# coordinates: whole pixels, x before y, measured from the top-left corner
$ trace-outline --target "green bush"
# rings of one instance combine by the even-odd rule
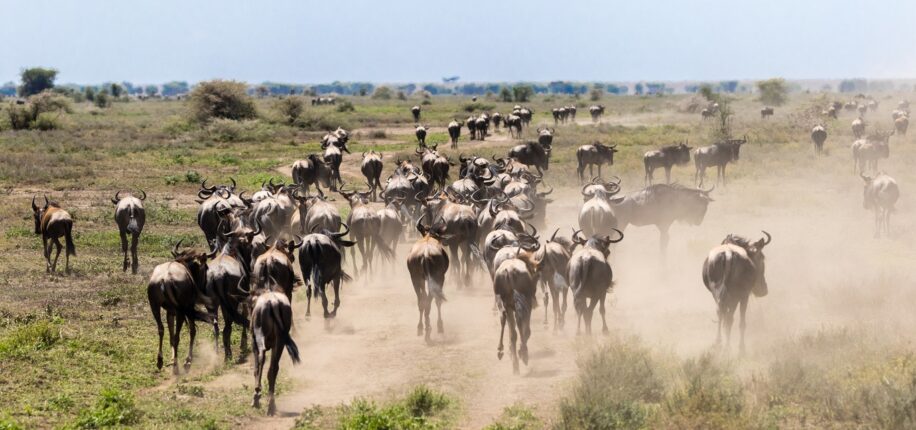
[[[371,97],[372,99],[383,100],[390,100],[392,97],[392,91],[389,87],[385,86],[380,86],[374,91]]]
[[[250,120],[238,121],[227,119],[214,119],[208,124],[204,130],[207,137],[218,142],[232,142],[255,141],[268,139],[273,136],[273,131],[269,125],[257,120]]]
[[[108,108],[111,104],[111,100],[106,89],[96,94],[94,98],[94,103],[97,107],[102,108]]]
[[[47,130],[57,128],[59,124],[56,119],[42,114],[53,114],[58,115],[62,113],[71,111],[70,103],[68,98],[59,94],[55,94],[50,91],[46,91],[39,94],[31,96],[25,105],[10,104],[9,108],[7,112],[11,126],[15,130],[31,129]]]
[[[0,340],[0,360],[3,360],[14,357],[25,357],[37,351],[47,350],[56,344],[62,337],[60,331],[60,327],[62,320],[56,317],[50,318],[43,318],[27,322],[6,333]]]
[[[297,120],[304,110],[305,106],[305,102],[303,98],[298,96],[291,96],[278,100],[275,104],[276,109],[286,121],[288,124],[292,124]]]
[[[51,130],[55,129],[60,128],[58,117],[60,117],[57,114],[47,113],[48,112],[39,114],[37,118],[33,122],[31,127],[38,130],[45,131]]]
[[[54,69],[35,67],[21,71],[21,84],[18,89],[19,96],[26,97],[38,94],[53,88],[58,71]]]
[[[781,106],[787,101],[789,89],[785,80],[781,78],[776,78],[757,82],[756,85],[760,93],[760,101],[768,105]]]
[[[200,123],[205,123],[218,118],[234,120],[253,119],[257,114],[254,102],[247,93],[247,87],[244,83],[235,81],[214,80],[200,83],[193,90],[190,95],[190,108],[192,116]]]
[[[140,413],[136,408],[132,396],[121,392],[115,389],[104,389],[101,394],[96,404],[93,408],[81,412],[77,420],[72,427],[79,429],[95,429],[113,427],[119,427],[134,424],[139,420]]]
[[[356,110],[355,107],[352,102],[348,101],[344,101],[337,105],[336,111],[341,113],[346,112],[353,112]]]

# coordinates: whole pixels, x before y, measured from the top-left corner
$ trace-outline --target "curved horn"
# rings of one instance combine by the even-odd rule
[[[582,186],[581,193],[583,196],[589,196],[593,194],[594,193],[586,193],[586,188],[588,188],[590,186],[595,185],[592,183],[588,183]]]
[[[616,228],[612,228],[612,230],[613,230],[619,234],[619,239],[615,240],[611,240],[609,235],[608,237],[609,243],[617,243],[623,240],[624,236],[623,232],[620,230]]]
[[[44,197],[45,203],[44,207],[46,208],[48,207],[50,203],[48,198],[45,194],[43,197]]]
[[[557,228],[553,233],[548,241],[549,242],[553,242],[559,230],[559,228]]]
[[[707,195],[712,192],[715,188],[715,183],[714,186],[713,184],[709,190],[700,190],[702,193]]]
[[[230,190],[234,191],[236,187],[237,186],[236,181],[233,177],[230,177],[230,182],[231,180],[232,185],[230,188]]]
[[[585,244],[588,240],[584,238],[580,238],[579,235],[580,234],[582,230],[574,230],[571,240],[575,243],[581,245]]]
[[[31,204],[33,211],[38,211],[38,208],[36,204],[35,205],[35,200],[37,196],[33,196]]]
[[[548,185],[549,191],[541,192],[542,193],[537,193],[537,196],[542,197],[544,197],[550,194],[554,191],[554,189],[553,187]]]
[[[341,222],[341,225],[344,227],[345,231],[343,232],[333,233],[329,236],[331,236],[335,238],[339,238],[346,235],[350,232],[350,227],[345,223]]]
[[[178,250],[183,241],[183,239],[180,239],[174,246],[172,252],[173,257],[177,257],[178,255]]]
[[[120,199],[119,195],[121,191],[120,190],[116,192],[115,196],[111,199],[112,203],[116,204],[117,205]]]
[[[537,234],[538,232],[534,225],[529,223],[528,226],[529,227],[531,228],[531,233],[526,233],[530,236],[534,238],[537,238]]]
[[[762,230],[762,232],[766,237],[766,238],[761,247],[764,246],[768,245],[771,241],[771,235],[767,232]]]
[[[200,199],[204,199],[204,200],[212,196],[213,192],[209,190],[203,189],[198,192],[198,196]]]
[[[252,236],[256,236],[260,234],[262,231],[262,226],[259,220],[257,220],[255,221],[255,225],[256,229],[251,233]]]
[[[142,195],[143,196],[139,198],[139,200],[144,201],[145,201],[147,197],[147,193],[143,190],[141,189],[139,190]]]

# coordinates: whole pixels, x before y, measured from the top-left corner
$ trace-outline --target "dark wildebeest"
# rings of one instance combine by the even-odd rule
[[[472,115],[465,120],[465,124],[467,125],[469,132],[469,140],[475,140],[477,137],[477,133],[476,129],[477,123],[477,118]]]
[[[549,170],[549,161],[551,150],[551,146],[544,146],[537,142],[530,141],[523,144],[517,145],[510,149],[507,157],[516,159],[518,162],[527,166],[534,166],[540,175],[543,175],[543,171]]]
[[[145,223],[145,211],[142,203],[146,198],[146,193],[141,190],[140,193],[142,196],[138,198],[131,194],[121,197],[119,190],[111,200],[116,207],[114,218],[118,226],[123,256],[123,271],[127,271],[129,259],[133,275],[138,272],[138,253],[137,249],[139,238]],[[128,244],[127,235],[129,232],[131,236],[130,245],[130,259],[128,256]]]
[[[319,194],[323,194],[321,187],[330,188],[332,179],[332,170],[324,160],[317,154],[309,154],[306,159],[297,161],[293,163],[291,173],[294,183],[298,183],[303,192],[308,193],[313,184]]]
[[[902,136],[905,136],[908,128],[908,115],[904,115],[895,119],[894,122],[896,133]]]
[[[295,273],[293,264],[295,260],[294,250],[300,246],[302,242],[287,241],[283,239],[275,239],[273,244],[254,260],[250,276],[253,287],[249,287],[250,291],[260,288],[264,288],[268,280],[282,287],[282,291],[291,302],[294,288],[302,281]]]
[[[157,326],[159,338],[159,350],[157,358],[157,368],[161,370],[163,366],[162,345],[164,330],[161,318],[161,308],[166,309],[173,363],[173,372],[176,376],[179,372],[177,361],[180,334],[183,323],[188,322],[190,335],[189,350],[184,366],[186,372],[190,367],[196,330],[195,321],[210,322],[210,316],[194,308],[199,303],[206,305],[208,301],[204,294],[206,279],[208,254],[191,251],[177,252],[182,241],[178,241],[172,251],[174,261],[161,264],[153,268],[147,291],[150,308]]]
[[[426,147],[426,140],[425,140],[429,130],[429,126],[417,125],[415,131],[415,135],[417,139],[419,147]]]
[[[852,121],[851,129],[853,133],[856,138],[861,138],[864,134],[866,125],[862,117],[859,117]]]
[[[540,280],[545,289],[544,294],[545,317],[544,322],[545,328],[548,324],[548,306],[551,297],[553,301],[552,309],[554,317],[554,331],[562,329],[565,324],[565,314],[567,307],[567,295],[569,287],[569,282],[567,270],[568,263],[576,244],[564,237],[557,237],[558,228],[543,246],[544,257],[542,261]]]
[[[342,239],[349,231],[349,227],[344,223],[345,231],[339,232],[323,229],[310,233],[304,238],[299,250],[299,261],[301,272],[307,283],[307,309],[306,316],[310,316],[310,304],[313,291],[315,295],[321,297],[324,314],[326,319],[335,317],[340,303],[340,285],[342,281],[351,281],[350,276],[345,273],[342,266],[343,247],[351,247],[357,243]],[[335,295],[333,310],[329,312],[326,286],[332,282]]]
[[[197,213],[197,221],[198,225],[206,237],[207,244],[211,244],[218,239],[218,228],[224,217],[222,214],[229,212],[245,209],[251,205],[251,201],[243,198],[242,194],[234,194],[236,186],[234,178],[230,178],[232,185],[222,185],[206,187],[206,179],[202,181],[200,190],[198,192],[200,206]]]
[[[268,405],[267,414],[271,416],[276,413],[275,396],[275,386],[279,368],[279,363],[284,347],[288,352],[293,363],[297,365],[300,361],[298,347],[290,335],[290,330],[292,326],[292,314],[291,305],[288,298],[281,291],[282,287],[275,285],[273,280],[269,280],[264,288],[253,291],[250,300],[252,304],[250,327],[252,338],[255,374],[255,390],[252,406],[260,409],[260,400],[262,389],[261,381],[266,360],[266,351],[271,350],[270,365],[268,371]]]
[[[494,130],[497,132],[499,131],[500,125],[503,119],[501,114],[498,112],[493,112],[491,115],[491,119],[493,123]]]
[[[620,191],[620,187],[613,183],[601,184],[590,183],[584,186],[582,192],[583,196],[587,199],[581,208],[578,218],[579,228],[584,231],[587,237],[595,235],[605,235],[611,233],[612,230],[618,226],[618,221],[616,217],[610,201],[613,195]]]
[[[387,260],[393,256],[393,252],[381,239],[381,222],[377,214],[369,205],[369,193],[356,191],[350,192],[341,190],[340,194],[346,198],[350,205],[350,212],[347,219],[351,237],[357,244],[356,248],[351,248],[354,270],[358,274],[373,270],[373,261],[376,255],[376,250]],[[357,271],[356,254],[357,248],[362,260],[362,266]]]
[[[431,304],[434,299],[437,307],[437,332],[441,334],[444,330],[441,315],[441,304],[446,300],[443,291],[444,280],[449,267],[449,258],[442,244],[445,227],[444,223],[433,227],[424,226],[421,218],[417,223],[417,229],[421,236],[411,249],[407,259],[407,266],[417,298],[417,304],[420,316],[417,328],[417,335],[425,334],[426,341],[430,340],[432,331],[430,322]]]
[[[889,137],[895,133],[892,131],[887,133],[878,132],[863,139],[856,140],[852,145],[853,156],[854,160],[854,173],[864,173],[866,168],[870,168],[873,171],[877,171],[878,165],[878,160],[882,158],[889,158]]]
[[[690,225],[699,225],[704,219],[709,202],[714,200],[708,196],[714,187],[707,190],[694,189],[674,184],[655,184],[644,189],[621,197],[615,197],[610,200],[614,214],[618,223],[617,228],[623,230],[630,224],[637,226],[655,225],[660,230],[660,248],[664,254],[667,247],[669,236],[668,230],[674,221],[684,222]]]
[[[594,177],[593,169],[596,164],[598,168],[598,178],[601,178],[601,166],[604,164],[613,165],[613,161],[614,153],[619,151],[615,149],[617,145],[607,146],[599,142],[592,144],[581,145],[576,151],[576,155],[578,163],[577,172],[581,183],[584,182],[584,170],[587,165],[589,169],[589,175]]]
[[[483,114],[476,119],[476,123],[475,128],[478,140],[484,141],[488,133],[489,121],[489,117]]]
[[[518,115],[520,118],[523,125],[527,127],[530,123],[532,119],[533,114],[533,110],[527,107],[523,107],[519,109]]]
[[[555,130],[551,128],[543,128],[545,129],[537,128],[538,140],[539,143],[546,148],[551,147]]]
[[[607,261],[610,250],[610,245],[622,241],[624,236],[620,230],[613,229],[620,237],[614,241],[609,235],[601,236],[596,235],[586,239],[578,236],[578,231],[573,234],[573,241],[581,247],[570,256],[567,268],[567,275],[573,295],[574,304],[577,314],[577,334],[584,319],[586,334],[591,334],[591,323],[594,309],[598,304],[602,322],[602,332],[606,334],[608,330],[605,313],[605,301],[607,293],[613,286],[613,273],[610,265]]]
[[[761,115],[761,119],[765,119],[770,116],[774,115],[774,108],[772,107],[767,106],[767,107],[762,108],[760,112]]]
[[[767,295],[768,289],[765,277],[765,258],[762,250],[771,240],[771,236],[764,231],[766,237],[754,242],[740,236],[730,234],[723,240],[722,244],[712,249],[703,264],[703,280],[706,287],[711,293],[717,305],[718,323],[718,332],[716,344],[720,344],[723,322],[726,330],[726,341],[729,345],[735,309],[740,305],[740,329],[741,333],[740,350],[743,354],[745,347],[746,310],[751,292],[758,298]]]
[[[451,148],[456,149],[458,148],[458,142],[460,135],[461,131],[462,123],[456,120],[452,120],[448,125],[447,129],[449,134],[450,140]]]
[[[478,228],[477,217],[472,206],[455,202],[456,194],[447,191],[436,194],[425,199],[424,215],[428,219],[436,219],[445,226],[444,234],[449,236],[448,246],[449,246],[451,266],[456,275],[461,276],[465,282],[470,280],[475,256],[480,254],[477,244],[478,236]]]
[[[695,181],[698,187],[702,187],[704,183],[706,168],[714,166],[717,168],[717,184],[721,181],[723,185],[726,185],[726,174],[725,172],[727,164],[731,162],[737,162],[739,159],[740,146],[748,142],[746,137],[743,139],[731,139],[724,142],[719,142],[709,146],[697,148],[695,152],[695,164],[696,168]]]
[[[217,305],[222,312],[223,322],[222,338],[226,362],[232,359],[231,342],[232,324],[238,324],[242,326],[241,349],[244,353],[247,343],[247,333],[249,321],[239,309],[243,304],[243,298],[248,298],[250,282],[249,273],[251,265],[253,248],[252,244],[254,237],[261,233],[260,225],[256,224],[255,230],[241,225],[230,232],[228,228],[228,223],[224,223],[221,227],[220,235],[223,245],[209,263],[206,275],[206,292],[211,302],[208,310],[215,315]],[[219,337],[219,331],[218,322],[214,315],[213,319],[214,331],[214,337]]]
[[[373,150],[368,153],[364,152],[360,168],[362,173],[366,179],[366,183],[370,187],[371,201],[378,201],[378,193],[381,186],[380,178],[383,168],[382,154]]]
[[[894,206],[899,197],[899,191],[898,186],[895,180],[889,176],[883,173],[879,173],[876,177],[872,177],[861,175],[865,183],[864,188],[864,201],[863,205],[866,210],[870,209],[875,211],[875,237],[879,237],[882,232],[889,237],[889,222],[891,213],[894,211]]]
[[[812,130],[811,134],[811,138],[814,143],[815,151],[816,155],[820,155],[823,150],[823,145],[827,138],[827,134],[826,129],[823,125],[816,125]]]
[[[420,121],[421,109],[419,105],[416,105],[410,108],[413,118],[414,122],[418,122]]]
[[[381,242],[388,245],[391,249],[396,254],[399,242],[404,232],[404,226],[402,222],[402,209],[405,198],[401,197],[394,197],[387,199],[386,206],[376,212],[380,221],[380,232],[379,234]]]
[[[65,272],[70,273],[69,256],[75,256],[75,247],[72,236],[73,219],[68,212],[60,208],[59,204],[51,201],[45,196],[45,204],[40,209],[35,203],[35,197],[33,197],[31,205],[33,211],[34,227],[35,234],[40,235],[43,243],[43,255],[46,260],[46,271],[50,273],[56,271],[56,265],[63,246],[60,242],[60,238],[64,237],[66,245],[65,260]],[[56,247],[56,253],[52,264],[51,257],[52,246]]]
[[[605,112],[605,107],[602,105],[593,105],[589,107],[589,112],[592,118],[595,123],[599,122],[600,118]]]
[[[329,187],[331,191],[337,191],[338,187],[342,185],[343,183],[340,173],[340,166],[342,162],[342,153],[339,147],[333,144],[327,146],[323,155],[323,160],[328,167],[331,173],[330,176],[330,185]]]
[[[515,114],[510,114],[504,121],[510,135],[510,138],[519,139],[521,138],[522,129],[523,125],[522,122],[521,117]]]
[[[498,359],[503,357],[503,339],[507,322],[510,330],[510,354],[512,361],[514,375],[519,373],[519,357],[526,366],[528,362],[528,350],[527,343],[531,333],[530,324],[531,311],[537,306],[536,296],[539,277],[539,267],[542,261],[532,252],[526,251],[519,247],[514,258],[508,259],[499,264],[495,271],[493,285],[495,295],[500,314],[501,327],[500,340],[498,347]],[[522,344],[516,348],[519,336]]]
[[[649,151],[644,154],[645,178],[647,186],[653,184],[653,173],[655,169],[661,167],[665,169],[666,183],[671,183],[670,175],[672,167],[676,165],[685,165],[689,163],[690,159],[690,151],[692,148],[687,145],[687,141],[682,143],[666,146],[658,150]]]

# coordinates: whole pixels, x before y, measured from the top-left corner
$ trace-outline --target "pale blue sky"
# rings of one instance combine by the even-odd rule
[[[42,65],[60,69],[59,82],[93,83],[126,80],[138,83],[226,78],[255,82],[267,80],[302,83],[363,80],[379,82],[438,81],[444,76],[461,75],[462,81],[637,80],[684,80],[749,79],[782,76],[789,78],[898,78],[916,77],[916,2],[908,0],[846,1],[810,0],[582,1],[557,0],[497,1],[468,0],[444,2],[429,0],[389,1],[358,0],[302,1],[164,0],[156,1],[46,0],[0,0],[0,82],[17,79],[21,67]]]

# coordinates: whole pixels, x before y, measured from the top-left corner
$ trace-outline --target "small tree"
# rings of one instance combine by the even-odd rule
[[[500,100],[504,102],[512,102],[513,98],[513,95],[511,90],[507,87],[502,87],[500,91],[499,96]]]
[[[284,118],[288,124],[292,124],[297,120],[304,110],[305,102],[302,97],[296,96],[290,96],[277,101],[276,108]]]
[[[146,95],[151,97],[156,95],[158,92],[158,86],[154,85],[147,85],[144,90]]]
[[[602,97],[605,90],[604,86],[596,83],[593,86],[590,92],[590,101],[599,101]]]
[[[385,100],[390,100],[392,96],[391,93],[392,93],[391,89],[386,86],[381,86],[376,88],[376,89],[372,95],[372,99]]]
[[[110,86],[110,94],[113,98],[117,99],[121,97],[124,93],[124,90],[122,86],[116,83],[112,83]]]
[[[512,89],[514,100],[517,102],[528,102],[533,93],[533,88],[529,85],[515,85]]]
[[[86,86],[84,89],[84,95],[87,101],[93,102],[95,98],[96,93],[94,87],[90,86]]]
[[[241,82],[220,80],[204,81],[197,85],[190,94],[190,107],[192,115],[198,122],[204,123],[214,118],[220,118],[238,120],[255,118],[257,114],[254,102],[247,93],[247,85]]]
[[[786,102],[788,93],[788,87],[785,80],[781,78],[768,79],[770,80],[759,81],[755,84],[760,92],[760,100],[765,104],[779,106]]]
[[[37,94],[54,87],[54,81],[58,72],[54,69],[36,67],[23,70],[21,73],[21,84],[17,91],[21,97],[28,97]]]
[[[103,90],[96,94],[94,100],[94,104],[98,107],[103,109],[108,107],[112,104],[107,90]]]
[[[17,105],[11,104],[8,110],[9,117],[12,128],[17,130],[30,128],[44,130],[49,130],[58,127],[57,119],[60,114],[71,111],[70,104],[67,98],[58,94],[55,94],[50,91],[46,91],[30,97],[25,105]]]
[[[266,86],[262,85],[260,85],[255,90],[257,97],[262,98],[266,98],[269,94],[269,90]]]

